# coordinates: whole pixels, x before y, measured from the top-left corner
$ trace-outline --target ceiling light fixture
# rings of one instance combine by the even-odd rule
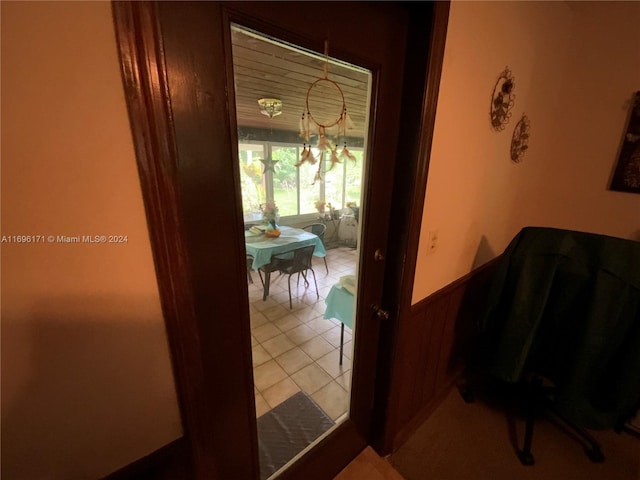
[[[269,117],[272,118],[281,114],[282,112],[282,101],[278,99],[272,98],[262,98],[257,101],[260,107],[260,113]]]

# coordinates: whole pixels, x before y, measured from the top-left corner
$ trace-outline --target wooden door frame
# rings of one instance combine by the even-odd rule
[[[402,119],[410,128],[402,128],[397,157],[404,160],[404,168],[397,169],[393,193],[392,208],[394,212],[394,229],[389,236],[389,260],[385,274],[385,295],[387,304],[395,306],[394,321],[383,324],[380,335],[385,340],[381,343],[377,369],[379,377],[376,388],[371,444],[381,456],[392,453],[395,436],[404,425],[399,425],[396,420],[398,410],[406,407],[391,402],[390,390],[397,379],[393,377],[393,362],[402,346],[397,343],[398,324],[408,320],[411,310],[411,305],[431,150],[450,9],[450,1],[434,1],[432,14],[428,17],[418,12],[423,8],[419,2],[405,2],[411,18],[402,105]]]
[[[212,192],[203,187],[199,178],[183,174],[178,165],[190,158],[179,158],[161,39],[156,6],[153,2],[112,2],[125,89],[162,307],[166,326],[185,437],[190,445],[195,478],[258,478],[257,451],[247,453],[246,446],[257,447],[256,424],[251,378],[239,378],[230,368],[228,374],[218,372],[215,379],[204,366],[213,362],[240,364],[245,372],[251,372],[250,331],[229,331],[230,336],[218,349],[207,348],[212,328],[204,321],[215,313],[207,309],[212,305],[224,308],[215,315],[231,315],[240,308],[231,304],[224,310],[225,300],[201,302],[197,299],[204,294],[198,287],[216,281],[215,274],[202,268],[191,260],[210,253],[203,250],[203,245],[216,234],[215,227],[196,230],[181,218],[198,213],[198,202],[226,202],[229,208],[220,211],[219,224],[242,228],[241,201],[232,184],[226,191]],[[427,42],[407,51],[407,61],[412,65],[429,62],[423,70],[423,82],[407,81],[403,91],[403,118],[407,123],[398,154],[404,165],[394,180],[392,205],[409,206],[411,214],[394,223],[387,259],[384,293],[385,305],[394,305],[394,312],[399,312],[411,293],[430,148],[448,12],[448,2],[435,2],[430,16],[408,2],[404,6],[412,12],[411,24],[417,39],[427,24],[433,29]],[[234,438],[221,438],[216,432],[225,416],[212,413],[212,398],[221,408],[241,412],[242,424],[233,424]],[[224,279],[244,292],[244,303],[248,304],[244,260],[229,257]],[[389,365],[379,364],[382,381],[378,383],[373,409],[386,419],[389,380]],[[303,461],[317,472],[312,478],[326,478],[332,472],[323,454],[322,442],[316,453]],[[348,438],[347,429],[339,426],[332,438],[345,447],[345,457],[354,457],[358,451],[348,451],[350,445],[362,444],[363,439]],[[368,439],[384,452],[388,434],[383,421]],[[381,359],[393,353],[393,336],[381,335]],[[229,149],[231,124],[226,124],[216,135],[216,141]],[[225,57],[225,45],[213,40],[218,58]],[[219,4],[210,4],[221,23],[223,14]],[[187,188],[196,190],[196,194],[187,199],[180,194]],[[212,391],[214,384],[226,384],[225,392]],[[219,101],[213,109],[224,109],[228,119],[227,104]],[[417,111],[414,98],[425,98]],[[415,115],[420,120],[414,123],[406,120]],[[293,469],[285,477],[296,478]],[[394,322],[386,326],[393,334]],[[232,243],[237,241],[232,234],[227,241]]]
[[[241,229],[242,220],[237,214],[241,204],[232,185],[226,190],[214,192],[203,189],[197,177],[184,175],[185,169],[178,167],[189,159],[178,158],[178,150],[162,41],[158,19],[157,5],[153,2],[117,2],[112,5],[128,108],[163,313],[165,322],[184,433],[190,448],[195,478],[257,478],[258,461],[255,414],[242,414],[243,423],[220,428],[222,424],[236,415],[215,415],[212,408],[213,398],[222,411],[250,412],[254,409],[252,379],[233,374],[232,370],[217,372],[215,379],[205,365],[222,364],[242,365],[243,371],[251,372],[251,355],[250,334],[248,330],[239,335],[221,329],[221,335],[230,334],[219,348],[210,348],[211,326],[205,321],[215,314],[233,318],[238,305],[228,305],[222,297],[203,301],[198,296],[216,293],[214,288],[203,294],[197,287],[216,285],[215,272],[207,271],[191,260],[212,253],[202,251],[203,242],[210,241],[216,233],[212,231],[194,231],[192,224],[182,222],[183,217],[197,214],[198,203],[229,206],[220,210],[218,220],[221,225],[233,225]],[[248,305],[244,260],[229,257],[224,279],[246,295],[244,299]],[[228,124],[215,133],[220,144],[229,146]],[[221,430],[236,432],[232,438],[222,438],[216,433]],[[225,46],[218,42],[216,55],[222,59]],[[215,102],[214,109],[226,109],[226,102]],[[215,393],[213,385],[226,385],[224,391]],[[224,85],[213,85],[214,89],[226,90]],[[183,191],[196,192],[185,199]],[[238,241],[231,234],[224,241]],[[215,306],[221,308],[216,313],[210,310]],[[247,444],[255,451],[247,453]]]

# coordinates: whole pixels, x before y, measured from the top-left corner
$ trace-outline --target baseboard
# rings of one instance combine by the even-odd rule
[[[184,437],[181,437],[166,445],[144,457],[106,476],[103,480],[187,480],[192,478],[188,443]]]

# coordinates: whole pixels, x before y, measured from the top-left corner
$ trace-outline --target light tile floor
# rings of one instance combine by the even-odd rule
[[[346,467],[333,479],[336,480],[404,480],[401,474],[385,459],[380,457],[369,445]]]
[[[313,266],[318,284],[319,298],[317,297],[311,273],[309,287],[305,288],[303,280],[296,286],[297,274],[291,277],[293,309],[289,308],[287,275],[271,274],[270,296],[264,302],[262,286],[257,272],[251,272],[254,284],[248,283],[250,305],[256,412],[259,417],[302,389],[335,421],[346,413],[348,409],[352,351],[352,331],[345,327],[343,364],[339,366],[340,321],[334,319],[328,320],[323,319],[325,308],[324,300],[334,284],[338,283],[341,276],[355,273],[357,254],[356,249],[341,247],[327,251],[328,275],[322,258],[313,257]]]

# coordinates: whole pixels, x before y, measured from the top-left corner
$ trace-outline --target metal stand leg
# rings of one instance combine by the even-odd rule
[[[266,301],[267,296],[269,295],[270,277],[270,272],[265,272],[265,276],[263,294],[263,301]]]
[[[601,450],[600,445],[596,439],[588,433],[582,429],[566,419],[552,408],[551,411],[554,420],[559,422],[570,429],[581,438],[584,443],[583,447],[586,455],[594,463],[602,463],[605,459],[604,455]]]
[[[534,377],[528,385],[528,408],[526,422],[525,436],[523,449],[517,452],[517,455],[522,465],[527,466],[534,465],[535,461],[531,451],[533,431],[537,407],[537,403],[538,391],[542,384],[542,380],[538,377]]]
[[[341,328],[340,347],[340,352],[339,365],[342,365],[343,363],[343,357],[344,337],[344,323],[341,323]]]

